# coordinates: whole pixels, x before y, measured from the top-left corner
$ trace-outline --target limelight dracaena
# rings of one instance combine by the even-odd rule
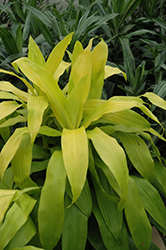
[[[69,34],[55,47],[46,62],[40,50],[31,37],[29,41],[29,50],[28,57],[16,60],[13,65],[16,70],[23,73],[29,81],[19,77],[26,85],[28,89],[27,93],[17,89],[8,82],[0,82],[0,98],[5,99],[12,99],[12,101],[5,101],[0,104],[2,106],[1,119],[5,119],[0,128],[11,126],[21,121],[27,122],[27,126],[23,128],[18,128],[11,136],[0,153],[0,173],[1,179],[11,161],[14,174],[14,180],[20,189],[36,185],[30,178],[30,171],[32,160],[32,149],[37,135],[43,135],[51,137],[61,137],[61,149],[53,153],[49,162],[44,186],[41,193],[41,198],[39,206],[39,232],[42,245],[45,249],[52,250],[57,243],[62,234],[62,242],[65,242],[66,232],[62,233],[63,223],[69,223],[68,219],[64,219],[64,199],[66,175],[71,187],[71,196],[72,201],[69,207],[79,200],[80,205],[87,177],[88,166],[96,184],[102,189],[94,165],[102,168],[105,175],[118,197],[109,195],[110,199],[119,201],[118,206],[119,213],[125,208],[126,217],[136,245],[140,246],[140,238],[144,234],[143,239],[151,236],[148,219],[143,220],[142,228],[145,229],[136,237],[134,230],[139,225],[133,225],[130,215],[131,205],[134,194],[131,187],[137,190],[138,181],[130,178],[125,152],[117,140],[121,141],[133,165],[140,175],[152,183],[155,175],[154,162],[147,146],[142,137],[146,138],[147,131],[164,139],[164,138],[152,129],[150,123],[140,115],[130,109],[137,107],[156,122],[161,124],[145,105],[141,97],[113,97],[108,100],[100,100],[104,83],[104,79],[112,75],[121,73],[126,77],[125,73],[116,68],[106,65],[108,52],[107,45],[103,40],[92,50],[92,39],[84,50],[81,44],[77,40],[73,52],[70,56],[71,63],[63,61],[64,54],[72,38],[72,34]],[[166,110],[166,102],[152,93],[147,93],[143,96],[148,98],[152,103]],[[71,66],[69,79],[63,91],[58,85],[59,77]],[[57,200],[52,203],[51,189],[57,189],[58,186]],[[143,205],[140,205],[140,213],[137,217],[138,221],[141,214],[146,218]],[[87,226],[87,221],[78,213],[78,217],[82,219],[83,225]],[[94,210],[97,220],[102,220],[97,211]],[[48,117],[52,119],[53,126],[49,127]],[[56,217],[52,221],[53,211],[57,211]],[[118,230],[122,229],[122,223],[120,219]],[[120,230],[114,235],[120,238]],[[0,71],[13,75],[14,73],[1,70]],[[90,194],[86,186],[86,196]],[[134,157],[136,151],[138,151],[137,157]],[[87,198],[89,204],[92,198]],[[64,249],[67,249],[66,243],[64,243]],[[27,158],[23,156],[28,152]],[[9,98],[9,92],[13,93]],[[47,228],[50,233],[46,234]],[[60,169],[56,166],[58,162]],[[55,179],[53,176],[55,170]]]

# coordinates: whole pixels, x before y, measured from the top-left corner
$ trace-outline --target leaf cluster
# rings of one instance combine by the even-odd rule
[[[64,61],[64,55],[72,39],[73,34],[71,33],[55,46],[46,61],[34,40],[30,36],[28,56],[17,59],[12,64],[18,74],[1,69],[0,72],[15,76],[25,84],[28,91],[21,90],[7,81],[0,81],[1,114],[0,119],[1,141],[5,142],[0,154],[0,171],[1,225],[0,229],[1,241],[1,249],[32,249],[38,248],[47,250],[60,249],[104,249],[158,249],[151,241],[153,224],[164,235],[166,231],[165,207],[160,195],[166,196],[166,190],[165,181],[166,173],[163,160],[158,149],[152,140],[152,136],[156,136],[165,142],[164,136],[153,129],[150,122],[133,109],[138,109],[155,122],[163,129],[162,125],[156,117],[147,106],[147,100],[159,108],[166,110],[166,101],[153,93],[147,92],[139,97],[125,96],[114,96],[107,100],[101,99],[105,79],[116,74],[122,74],[126,79],[126,74],[117,68],[106,65],[108,53],[107,44],[102,40],[92,49],[93,38],[90,40],[88,46],[84,49],[81,43],[77,41],[70,56],[70,62]],[[67,69],[68,80],[66,85],[62,90],[59,86],[59,79]],[[13,126],[18,126],[15,130]]]

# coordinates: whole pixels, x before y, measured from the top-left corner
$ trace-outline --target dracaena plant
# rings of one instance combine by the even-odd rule
[[[1,242],[0,249],[27,249],[41,248],[46,250],[59,249],[67,250],[100,249],[142,249],[147,250],[156,247],[151,243],[152,229],[152,223],[163,235],[166,231],[166,217],[165,208],[159,193],[166,196],[166,187],[165,182],[166,172],[158,149],[153,142],[151,135],[157,136],[165,142],[165,139],[152,128],[145,115],[162,127],[158,119],[151,112],[149,108],[149,101],[161,108],[166,109],[166,102],[153,93],[147,93],[139,97],[115,96],[107,100],[101,100],[104,79],[114,74],[122,74],[126,77],[125,73],[116,68],[106,65],[108,52],[107,44],[102,40],[92,50],[93,38],[84,50],[80,42],[76,42],[72,53],[66,50],[74,34],[69,34],[55,46],[46,62],[38,47],[32,38],[29,39],[29,50],[28,57],[16,60],[13,65],[18,74],[0,69],[0,72],[14,75],[24,82],[27,87],[27,92],[18,89],[9,82],[0,81],[0,96],[3,100],[0,104],[1,138],[6,142],[0,153],[0,174],[1,178],[0,189],[1,226],[0,230]],[[69,75],[66,85],[62,90],[58,85],[59,79],[66,69]],[[65,50],[69,54],[70,62],[63,61]],[[20,220],[20,212],[24,219]],[[29,207],[25,207],[28,202]]]

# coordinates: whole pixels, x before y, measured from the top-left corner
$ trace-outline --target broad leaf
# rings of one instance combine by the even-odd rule
[[[71,250],[76,250],[85,249],[87,234],[88,223],[88,219],[79,209],[75,204],[70,205],[72,206],[66,208],[65,211],[65,216],[63,228],[62,237],[62,249],[64,250],[73,249]],[[71,201],[69,200],[67,203],[67,205],[69,205]],[[64,198],[67,199],[67,198],[68,197]]]
[[[16,192],[16,190],[5,190],[1,189],[0,192],[0,211],[1,209],[0,218],[0,223],[1,223],[8,208],[13,199],[14,196]]]
[[[99,228],[104,244],[105,245],[107,250],[113,250],[111,249],[122,250],[127,250],[129,249],[128,246],[127,231],[124,225],[123,226],[122,230],[122,234],[121,238],[119,242],[115,239],[113,235],[109,230],[106,224],[98,207],[97,208],[97,204],[94,204],[93,207],[93,212],[95,216],[98,223]]]
[[[155,94],[150,92],[146,92],[143,96],[148,98],[150,101],[150,102],[159,107],[165,110],[166,110],[166,101],[159,96]]]
[[[73,203],[77,200],[81,193],[85,183],[87,173],[88,165],[88,142],[86,133],[84,128],[82,126],[81,128],[73,130],[71,130],[63,129],[62,134],[62,150],[64,163],[66,171],[71,187],[73,195],[73,199],[72,201]]]
[[[45,66],[48,71],[49,71],[53,76],[55,72],[60,64],[62,60],[66,49],[72,38],[73,34],[72,32],[71,34],[70,34],[63,39],[62,41],[57,44],[50,54],[47,61]]]
[[[108,50],[107,44],[102,40],[93,50],[91,54],[92,54],[92,68],[91,85],[88,99],[98,99],[101,97],[103,85],[104,85],[104,68],[107,60]]]
[[[43,56],[39,48],[36,43],[30,35],[28,47],[29,50],[28,53],[28,58],[33,62],[39,64],[39,65],[44,67],[45,65],[45,61]]]
[[[154,162],[152,158],[148,148],[144,140],[140,137],[137,135],[130,133],[126,133],[118,132],[117,134],[121,141],[127,153],[127,154],[133,165],[142,176],[146,179],[150,181],[153,181],[154,177]]]
[[[136,185],[133,179],[129,177],[128,197],[127,203],[124,210],[129,229],[136,246],[139,250],[145,250],[149,249],[150,243],[151,243],[152,231],[151,225],[149,221],[145,211]]]
[[[22,91],[14,86],[9,82],[5,81],[0,81],[0,90],[3,91],[11,92],[15,95],[20,99],[24,101],[27,101],[28,95],[26,92]],[[1,73],[1,69],[0,71]]]
[[[130,109],[130,108],[137,107],[144,107],[142,103],[143,103],[141,99],[136,97],[134,98],[126,97],[128,98],[122,97],[117,97],[119,98],[113,97],[106,101],[100,100],[98,102],[95,100],[91,100],[86,102],[88,103],[84,105],[92,104],[94,106],[92,106],[93,108],[91,113],[88,112],[87,116],[84,119],[82,123],[82,127],[83,126],[86,128],[90,125],[92,121],[95,121],[105,114],[117,112]]]
[[[108,65],[106,65],[104,69],[105,74],[104,75],[104,79],[105,79],[115,74],[123,74],[123,75],[126,81],[127,79],[127,77],[125,73],[119,69],[114,67],[112,67]]]
[[[5,247],[12,239],[16,234],[21,227],[25,224],[28,218],[28,217],[32,210],[36,202],[35,200],[26,194],[22,194],[19,198],[20,199],[15,200],[15,202],[6,214],[5,220],[0,228],[1,243],[0,248],[2,250],[5,248]]]
[[[15,250],[45,250],[42,248],[40,248],[32,246],[27,246],[23,247],[19,247],[12,249]]]
[[[19,246],[20,247],[22,246],[21,250],[23,247],[24,249],[24,247],[33,237],[36,233],[36,228],[31,218],[29,216],[28,219],[25,224],[21,227],[12,239],[5,249],[6,250],[12,250]]]
[[[33,144],[31,144],[31,139],[29,134],[28,133],[24,135],[23,135],[22,139],[18,148],[11,162],[12,164],[12,168],[14,175],[14,180],[20,188],[24,183],[25,182],[26,184],[26,179],[29,177],[30,173],[31,164],[32,160],[32,152]],[[34,185],[36,185],[35,182]]]
[[[22,138],[25,133],[28,133],[28,129],[25,127],[23,128],[16,129],[12,136],[9,139],[2,149],[2,150],[0,154],[0,159],[1,165],[0,172],[0,176],[2,179],[5,170],[8,166],[10,162],[13,158],[21,142]]]
[[[41,126],[38,132],[40,134],[52,137],[57,137],[61,136],[61,132],[57,130],[47,126]]]
[[[103,194],[99,188],[97,191],[95,187],[96,195],[98,203],[101,213],[106,225],[117,241],[119,241],[121,237],[122,224],[122,220],[123,214],[122,216],[122,211],[118,212],[117,213],[118,206],[118,202],[113,201],[108,198],[105,196]],[[108,182],[102,171],[98,171],[98,172],[100,179],[102,185],[105,191],[109,194],[116,197],[117,195]]]
[[[32,62],[27,58],[20,58],[15,62],[26,76],[36,85],[46,94],[51,106],[55,116],[62,127],[66,127],[66,128],[71,126],[71,124],[69,120],[68,115],[65,109],[66,109],[66,104],[67,100],[66,98],[59,87],[56,80],[54,78],[50,73],[49,71],[42,67]]]
[[[28,100],[27,106],[28,110],[28,127],[31,138],[31,142],[33,143],[39,131],[43,118],[44,112],[48,106],[48,103],[46,99],[42,96],[35,96],[29,95]]]
[[[13,101],[4,101],[0,103],[0,109],[1,111],[0,116],[0,120],[6,117],[11,114],[16,110],[22,106],[23,105],[19,105],[17,102]]]
[[[64,216],[64,196],[66,180],[66,174],[63,162],[62,155],[61,151],[55,151],[51,157],[49,161],[46,174],[46,178],[41,194],[39,206],[38,222],[39,224],[39,233],[41,242],[44,249],[51,250],[55,247],[58,242],[61,235],[62,231]]]
[[[114,176],[120,188],[120,191],[121,201],[119,202],[118,209],[120,210],[124,208],[127,199],[128,179],[129,178],[128,173],[128,169],[125,154],[123,150],[115,139],[109,136],[103,132],[98,128],[93,129],[95,130],[89,131],[88,132],[88,137],[91,139],[96,150],[103,162],[107,165]],[[119,190],[114,190],[118,192]]]
[[[146,180],[138,177],[132,176],[131,176],[133,180],[134,180],[136,184],[144,207],[147,212],[152,216],[154,220],[164,228],[166,229],[166,210],[163,202],[160,195],[156,189]]]
[[[73,89],[68,99],[66,108],[70,119],[73,126],[73,128],[78,128],[82,119],[83,113],[83,106],[88,96],[89,91],[90,81],[89,76],[87,75],[80,80]]]

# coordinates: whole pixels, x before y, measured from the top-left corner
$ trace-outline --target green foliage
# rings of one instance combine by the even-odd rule
[[[164,234],[166,231],[166,211],[159,193],[166,196],[165,178],[166,174],[163,160],[157,147],[152,140],[152,136],[158,137],[165,143],[164,137],[153,128],[150,121],[156,123],[163,131],[163,127],[158,119],[149,109],[149,102],[161,109],[166,110],[166,101],[153,93],[147,92],[138,97],[128,96],[114,96],[107,100],[101,99],[105,78],[117,74],[122,74],[126,79],[126,74],[117,68],[106,65],[108,53],[107,44],[102,40],[92,49],[93,38],[85,49],[80,42],[76,41],[68,62],[64,60],[65,53],[74,35],[71,33],[55,46],[46,61],[34,40],[30,36],[28,57],[22,57],[11,63],[18,75],[12,72],[1,69],[0,72],[17,76],[26,86],[28,91],[20,90],[7,81],[0,81],[0,93],[2,109],[0,131],[4,145],[0,154],[0,193],[2,210],[0,233],[2,244],[1,249],[43,249],[47,250],[60,249],[66,250],[70,248],[74,250],[85,249],[131,249],[129,242],[137,249],[144,250],[153,249],[154,245],[151,242],[152,229],[151,222]],[[128,17],[139,2],[130,0],[126,5],[116,6],[117,10],[123,9],[122,20]],[[64,72],[68,76],[65,87],[61,89],[59,85],[60,79]],[[143,63],[137,70],[136,81],[143,72]],[[19,76],[21,72],[25,77]],[[97,236],[93,234],[94,229]],[[95,229],[91,226],[95,224]],[[144,114],[149,120],[145,119]]]

